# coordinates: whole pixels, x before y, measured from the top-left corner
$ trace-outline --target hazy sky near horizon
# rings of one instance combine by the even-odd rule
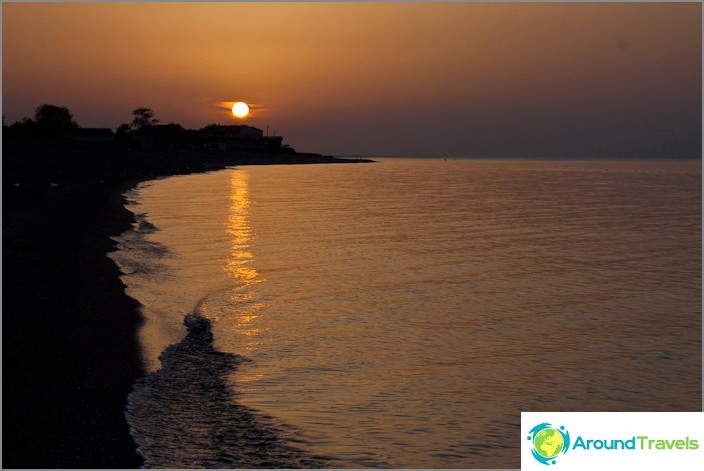
[[[246,124],[275,131],[297,150],[335,154],[483,156],[701,156],[701,3],[112,3],[2,3],[3,113],[8,124],[32,115],[37,106],[44,103],[67,106],[82,127],[113,127],[130,120],[133,108],[150,106],[162,123],[176,122],[187,128],[199,128],[209,123]],[[253,104],[251,116],[237,121],[222,104],[239,100]]]

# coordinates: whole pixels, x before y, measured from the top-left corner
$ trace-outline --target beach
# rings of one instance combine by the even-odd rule
[[[335,467],[518,468],[518,447],[511,443],[520,410],[611,411],[673,411],[697,409],[701,399],[700,286],[700,167],[697,161],[530,161],[386,159],[369,166],[261,166],[213,171],[245,164],[351,162],[312,154],[256,154],[41,143],[7,139],[3,144],[3,253],[4,271],[3,358],[4,468],[175,468]],[[152,347],[142,334],[159,309],[165,309],[164,328],[180,327],[197,300],[201,317],[183,335]],[[124,249],[125,233],[135,225],[146,243]],[[168,254],[155,260],[141,250],[156,245]],[[134,256],[145,270],[117,269]],[[158,264],[170,272],[150,272]]]
[[[118,267],[106,255],[116,245],[110,238],[130,229],[134,216],[124,208],[122,194],[139,182],[163,176],[207,171],[243,163],[291,163],[338,162],[333,158],[310,154],[266,155],[187,151],[101,149],[88,145],[69,146],[13,141],[6,137],[3,144],[3,466],[7,468],[133,468],[142,466],[124,416],[127,396],[136,380],[144,375],[137,338],[140,316],[137,302],[125,294]]]

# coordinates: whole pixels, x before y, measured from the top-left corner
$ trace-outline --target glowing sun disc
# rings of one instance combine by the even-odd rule
[[[232,113],[233,113],[235,117],[240,118],[246,117],[249,113],[249,107],[246,103],[242,102],[238,102],[233,105],[232,109]]]

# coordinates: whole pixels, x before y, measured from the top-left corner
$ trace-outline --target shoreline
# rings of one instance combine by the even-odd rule
[[[3,144],[3,377],[3,468],[139,468],[143,463],[130,434],[124,414],[128,395],[137,380],[145,376],[137,333],[142,320],[138,302],[125,294],[118,267],[107,255],[117,244],[111,239],[132,227],[133,214],[124,207],[124,193],[143,181],[182,174],[206,172],[239,165],[268,164],[355,163],[359,160],[345,160],[313,154],[278,154],[226,153],[172,150],[133,151],[33,144],[6,140]]]

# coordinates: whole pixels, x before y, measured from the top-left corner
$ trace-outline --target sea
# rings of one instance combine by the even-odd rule
[[[110,254],[122,271],[127,294],[139,301],[144,321],[139,335],[147,375],[138,381],[128,399],[127,418],[146,467],[189,468],[520,468],[520,411],[695,411],[702,407],[702,177],[700,160],[641,160],[401,159],[379,158],[374,163],[248,166],[144,182],[126,194],[127,208],[135,214],[135,227],[116,238],[119,250]]]

